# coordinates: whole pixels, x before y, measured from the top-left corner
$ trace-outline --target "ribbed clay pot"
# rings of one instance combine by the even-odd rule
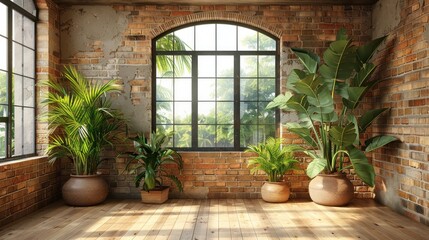
[[[313,202],[321,205],[332,206],[343,206],[349,203],[353,199],[354,193],[354,189],[353,185],[350,181],[345,174],[320,174],[310,181],[309,186],[309,194]]]
[[[261,188],[261,195],[263,200],[267,202],[277,203],[286,202],[289,198],[290,194],[290,190],[289,187],[286,182],[265,182],[263,186]]]
[[[62,191],[62,195],[64,200],[66,204],[74,206],[90,206],[98,204],[104,201],[108,195],[109,189],[108,185],[103,178],[99,175],[71,175],[70,179],[63,185]]]

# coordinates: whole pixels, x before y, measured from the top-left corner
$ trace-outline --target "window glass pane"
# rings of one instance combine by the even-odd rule
[[[193,27],[189,27],[175,31],[174,34],[176,36],[177,40],[180,40],[181,44],[181,45],[185,47],[185,50],[193,50],[195,49],[194,44],[194,27],[192,26]]]
[[[198,56],[198,76],[201,77],[215,77],[216,70],[215,66],[216,61],[216,57],[214,56]]]
[[[258,90],[257,92],[258,86],[258,80],[255,78],[251,79],[241,79],[240,84],[240,100],[245,101],[257,101],[258,99]]]
[[[6,157],[6,123],[2,122],[0,122],[0,158],[2,158]]]
[[[8,52],[7,43],[7,39],[3,37],[0,36],[0,53],[6,53]],[[7,54],[0,54],[0,70],[7,70]]]
[[[159,124],[172,124],[173,122],[173,103],[171,102],[157,102],[156,105],[156,123]]]
[[[275,125],[260,125],[258,128],[257,134],[258,136],[258,142],[265,142],[268,137],[272,137],[275,136]]]
[[[8,105],[2,104],[0,104],[0,117],[7,117],[8,115]]]
[[[237,48],[237,27],[233,25],[223,24],[217,24],[217,50],[236,50]]]
[[[259,56],[259,67],[258,65],[259,72],[259,76],[262,77],[275,77],[275,56]]]
[[[8,75],[6,72],[0,71],[0,104],[7,104],[8,102],[8,93],[7,89],[8,85]],[[5,116],[1,114],[0,112],[0,116]]]
[[[156,73],[157,77],[173,77],[173,64],[174,66],[173,56],[167,55],[159,55],[157,56],[156,57]]]
[[[240,105],[240,124],[257,124],[258,122],[258,102],[242,102]]]
[[[26,1],[30,1],[28,0],[13,0],[11,1],[22,7],[24,6],[23,2]]]
[[[273,78],[271,79],[259,79],[259,85],[258,83],[259,89],[259,100],[264,101],[270,101],[274,99],[275,95],[275,79]]]
[[[13,150],[14,156],[21,155],[23,154],[23,108],[21,107],[14,107],[14,116],[13,114],[14,130],[14,136],[13,141],[14,139]],[[27,135],[27,130],[26,133]]]
[[[173,79],[167,78],[159,78],[157,79],[156,90],[156,99],[159,100],[173,100]]]
[[[174,56],[174,76],[177,77],[191,77],[191,75],[192,59],[190,55],[177,55],[179,56]]]
[[[258,143],[257,125],[241,125],[240,128],[240,147],[246,147],[249,145],[254,145]]]
[[[215,136],[216,130],[216,125],[199,125],[198,128],[198,147],[215,147],[215,140],[216,134]]]
[[[14,105],[21,106],[23,105],[23,77],[15,74],[13,75],[13,79],[14,101]]]
[[[258,65],[257,67],[258,60],[257,56],[240,56],[240,76],[243,77],[257,77],[257,73]]]
[[[192,122],[191,116],[192,110],[192,104],[189,102],[175,102],[174,105],[174,123],[177,124],[191,124]]]
[[[234,57],[232,56],[217,56],[217,69],[216,74],[217,72],[217,77],[233,77],[234,75]]]
[[[34,145],[35,137],[35,118],[34,109],[32,108],[24,108],[24,124],[23,129],[25,129],[25,131],[23,143],[24,144],[23,148],[24,154],[31,154],[35,152],[35,143]]]
[[[35,25],[33,21],[29,19],[24,17],[23,28],[24,41],[24,45],[30,48],[34,49],[35,41]]]
[[[216,85],[216,80],[212,78],[203,78],[198,80],[198,100],[200,101],[215,100],[216,92],[215,83]]]
[[[15,11],[13,11],[13,40],[17,42],[22,43],[22,34],[23,24],[22,20],[23,16]]]
[[[170,51],[174,50],[173,41],[174,36],[172,35],[174,34],[170,33],[161,38],[156,41],[156,50],[159,51]]]
[[[175,125],[174,128],[174,133],[175,131],[174,138],[174,146],[177,147],[191,147],[192,139],[192,126],[190,125]]]
[[[199,102],[198,105],[198,124],[214,124],[216,123],[215,112],[216,105],[215,102]]]
[[[234,98],[234,81],[231,77],[231,79],[217,79],[217,100],[233,100]]]
[[[23,73],[23,49],[22,45],[15,43],[13,43],[13,67],[12,71],[15,73],[22,75]]]
[[[0,3],[0,35],[7,36],[7,27],[8,23],[7,18],[7,8],[4,4]]]
[[[238,50],[257,50],[257,32],[251,29],[242,27],[238,27]]]
[[[234,120],[234,106],[233,102],[218,102],[217,107],[217,123],[220,124],[232,124]]]
[[[25,58],[24,59],[23,72],[25,76],[33,78],[35,77],[35,57],[34,50],[29,49],[25,47],[24,48],[24,54]]]
[[[24,80],[23,91],[22,89],[23,94],[24,106],[30,107],[34,107],[35,101],[35,89],[34,79],[28,78],[25,77]]]
[[[268,104],[268,102],[259,102],[258,123],[261,124],[274,124],[275,122],[275,111],[271,109],[269,110],[267,110],[265,109]]]
[[[215,24],[207,24],[203,25],[197,25],[196,28],[196,50],[215,50]]]
[[[33,1],[31,0],[25,0],[24,2],[24,6],[23,6],[25,10],[35,16],[36,16],[36,8]]]
[[[216,129],[216,146],[219,147],[233,147],[234,137],[234,132],[233,125],[218,125]]]
[[[192,84],[191,79],[187,78],[183,79],[175,79],[174,82],[174,100],[192,100]]]
[[[267,50],[265,51],[271,50],[275,50],[276,48],[276,41],[273,39],[261,33],[258,33],[259,39],[259,50]]]

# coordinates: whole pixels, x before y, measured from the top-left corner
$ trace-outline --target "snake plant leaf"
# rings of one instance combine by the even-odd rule
[[[306,172],[309,177],[312,178],[316,177],[319,173],[323,171],[327,165],[327,160],[323,158],[313,158],[312,162],[310,162],[307,168]]]
[[[290,90],[296,92],[297,92],[297,90],[294,85],[299,81],[302,79],[306,78],[308,75],[309,74],[303,71],[298,69],[293,69],[288,77],[286,87]]]
[[[316,142],[312,137],[310,131],[310,129],[303,127],[300,124],[293,122],[289,123],[287,123],[286,126],[289,131],[296,134],[312,147],[317,147],[317,143]]]
[[[366,92],[367,87],[348,87],[347,90],[348,94],[348,98],[343,98],[343,104],[347,107],[351,109],[355,109],[359,104],[361,99]]]
[[[315,54],[307,50],[298,48],[291,48],[291,49],[295,54],[304,66],[306,70],[310,73],[316,73],[318,66],[318,65],[320,62],[320,58]]]
[[[286,94],[281,94],[275,97],[266,107],[266,109],[279,108],[285,110],[289,110],[288,107],[287,103],[288,101],[292,96],[293,95],[289,92],[284,93]]]
[[[357,48],[356,52],[357,54],[358,61],[362,64],[366,63],[371,59],[379,45],[384,41],[387,36],[383,36],[383,37],[378,38],[371,41]]]
[[[363,182],[368,185],[372,187],[374,187],[375,183],[375,174],[374,167],[369,162],[367,158],[363,152],[351,145],[348,149],[348,154],[351,162],[356,173]]]
[[[363,65],[363,66],[360,70],[355,76],[352,80],[350,84],[353,87],[358,87],[367,86],[367,83],[371,77],[374,72],[376,68],[377,67],[373,64],[371,63],[367,63]]]
[[[373,109],[366,112],[365,112],[359,120],[359,128],[360,132],[365,132],[365,131],[372,123],[375,119],[383,113],[390,109],[388,108],[383,108],[379,109]]]
[[[332,127],[330,131],[329,132],[330,137],[333,143],[341,147],[346,147],[352,145],[355,141],[356,137],[357,137],[354,124],[350,122],[345,127],[339,126]]]
[[[366,140],[365,143],[366,145],[365,152],[369,152],[382,147],[394,141],[398,140],[396,137],[387,135],[379,135]]]

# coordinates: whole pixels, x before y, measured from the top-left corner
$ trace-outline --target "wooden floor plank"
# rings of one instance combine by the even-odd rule
[[[173,199],[164,204],[145,204],[135,200],[109,200],[99,206],[85,207],[70,207],[60,201],[38,211],[22,219],[7,225],[0,227],[0,240],[16,239],[23,240],[27,239],[32,240],[68,239],[103,240],[125,239],[130,240],[149,239],[192,240],[215,239],[243,239],[247,240],[260,239],[365,239],[424,240],[429,236],[429,227],[412,221],[407,218],[392,211],[386,207],[377,204],[372,200],[365,200],[355,199],[346,207],[326,207],[308,201],[290,200],[286,203],[274,204],[265,202],[259,199],[217,199],[203,200]]]

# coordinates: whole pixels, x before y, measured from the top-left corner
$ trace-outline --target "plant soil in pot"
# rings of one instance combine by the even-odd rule
[[[261,189],[261,195],[263,200],[267,202],[278,203],[285,202],[289,199],[290,193],[290,189],[286,182],[265,182]]]
[[[62,192],[63,198],[66,204],[74,206],[89,206],[96,205],[104,201],[108,195],[109,189],[108,185],[103,178],[99,175],[71,175],[70,179],[63,185]]]
[[[350,181],[345,174],[340,174],[320,174],[310,181],[309,188],[309,194],[313,202],[321,205],[332,206],[343,206],[349,203],[353,199],[354,193],[354,189],[353,185]]]

